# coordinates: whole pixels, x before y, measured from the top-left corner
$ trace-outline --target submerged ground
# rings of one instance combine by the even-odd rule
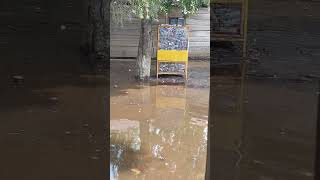
[[[210,66],[208,61],[191,62],[189,65],[189,79],[187,84],[156,84],[152,82],[147,84],[139,84],[133,79],[135,61],[120,62],[112,61],[111,66],[111,83],[110,90],[111,96],[110,100],[111,110],[110,123],[111,131],[110,158],[111,156],[110,169],[111,179],[188,179],[193,180],[200,179],[204,179],[207,144],[207,131],[209,92],[209,72]]]

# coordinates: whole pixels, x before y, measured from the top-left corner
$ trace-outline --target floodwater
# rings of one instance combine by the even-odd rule
[[[239,78],[224,76],[211,77],[212,102],[211,117],[213,127],[210,138],[211,148],[211,166],[213,170],[210,177],[219,180],[312,180],[314,175],[314,168],[317,114],[317,103],[318,81],[311,79],[291,79],[287,77],[280,77],[276,76],[269,78],[249,75]]]
[[[253,60],[256,59],[261,60],[262,55],[254,57],[254,53],[250,53],[248,59],[250,64],[245,64],[241,70],[242,76],[239,78],[228,76],[224,71],[231,71],[236,72],[232,65],[232,58],[226,58],[222,56],[230,55],[224,51],[218,51],[216,47],[216,53],[221,56],[214,56],[224,60],[221,62],[231,61],[230,65],[223,68],[216,68],[213,72],[218,74],[211,78],[211,98],[212,102],[211,111],[212,115],[210,121],[213,125],[210,138],[211,155],[210,166],[212,167],[211,178],[219,180],[314,180],[314,173],[316,138],[318,91],[319,84],[316,79],[308,74],[313,74],[312,70],[303,74],[299,72],[289,73],[292,69],[287,67],[276,73],[269,71],[266,73],[256,68],[257,66]],[[296,65],[289,57],[287,64]],[[274,68],[280,68],[276,64],[272,64]],[[286,57],[286,54],[281,54],[282,57]],[[311,68],[312,64],[306,64]],[[276,59],[269,58],[271,61]],[[234,52],[232,48],[230,51]]]
[[[3,62],[0,67],[1,80],[0,93],[0,142],[1,146],[0,153],[1,158],[0,169],[0,179],[14,179],[37,180],[45,179],[49,180],[62,179],[105,179],[109,174],[105,172],[106,162],[106,139],[105,128],[107,116],[106,111],[107,105],[103,98],[108,95],[106,85],[106,78],[90,74],[87,69],[78,62],[74,63],[67,62],[59,63],[53,61],[40,63],[34,56],[33,58],[27,59],[27,63],[10,59]],[[23,82],[15,83],[12,77],[18,75],[24,78]]]
[[[222,76],[209,78],[209,61],[190,62],[189,80],[187,85],[173,85],[137,84],[133,77],[134,62],[112,61],[111,66],[110,112],[111,144],[106,144],[108,135],[104,134],[107,124],[106,105],[103,99],[106,95],[106,79],[102,76],[91,75],[73,63],[64,63],[43,64],[28,59],[28,63],[10,61],[0,66],[1,94],[0,110],[1,148],[0,179],[52,180],[59,179],[105,179],[109,173],[115,179],[204,179],[206,158],[209,91],[209,80],[212,94],[212,121],[214,125],[210,140],[212,157],[213,179],[220,180],[309,180],[313,179],[317,109],[317,99],[318,83],[311,79],[289,79],[285,77],[255,77],[250,75],[243,80],[232,77]],[[12,79],[13,74],[24,76],[24,83],[15,85]],[[105,158],[108,145],[110,148],[110,164]]]
[[[189,80],[187,84],[157,84],[153,83],[149,84],[139,84],[133,79],[134,73],[132,70],[134,66],[134,62],[111,62],[110,117],[110,136],[111,140],[110,147],[110,179],[118,179],[122,180],[137,179],[165,179],[170,180],[176,179],[191,180],[204,179],[206,161],[208,121],[209,85],[209,73],[210,66],[208,61],[202,61],[198,62],[191,62],[189,66]]]

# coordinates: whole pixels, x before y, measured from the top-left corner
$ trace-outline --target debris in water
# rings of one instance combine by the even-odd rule
[[[14,74],[13,79],[19,80],[23,80],[24,78],[24,77],[19,75],[15,75]]]
[[[258,164],[259,164],[263,165],[264,163],[264,162],[256,160],[253,160],[253,163]]]
[[[53,108],[48,110],[51,112],[55,112],[53,113],[57,112],[57,109]]]
[[[90,158],[94,160],[98,160],[100,158],[96,156],[91,156]]]
[[[20,135],[22,133],[16,132],[9,132],[8,135]]]
[[[309,74],[310,75],[305,75],[306,78],[313,79],[320,79],[320,76],[319,75]]]
[[[134,168],[130,170],[136,175],[138,175],[142,172],[138,169]]]
[[[66,135],[70,135],[72,133],[70,131],[66,131],[65,133]]]
[[[8,25],[7,27],[15,31],[17,31],[17,28],[13,27],[15,26]]]
[[[283,129],[280,130],[280,135],[284,136],[288,134],[287,130]]]
[[[24,82],[24,77],[19,75],[15,75],[11,78],[13,78],[13,82],[16,84],[20,84]]]
[[[52,97],[50,98],[49,99],[49,100],[54,101],[58,101],[58,98],[56,97]]]
[[[260,180],[275,180],[273,178],[264,176],[262,176],[261,175]]]
[[[66,26],[65,25],[61,25],[60,28],[62,31],[65,30],[66,30]]]
[[[302,171],[299,173],[301,174],[308,177],[312,177],[313,175],[313,173],[312,172]]]
[[[101,152],[101,150],[99,149],[94,150],[97,152]]]
[[[9,132],[8,135],[18,135],[24,132],[25,130],[22,129],[16,132]]]
[[[131,69],[127,70],[130,72],[131,72]]]

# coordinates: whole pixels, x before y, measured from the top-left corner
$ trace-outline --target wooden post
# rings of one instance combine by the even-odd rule
[[[248,19],[248,0],[242,0],[244,1],[243,4],[243,14],[242,12],[243,16],[242,21],[244,22],[243,25],[243,57],[244,59],[247,55],[247,31],[248,27],[247,29]]]
[[[160,28],[158,27],[157,42],[157,52],[160,48]],[[159,70],[160,64],[158,60],[155,61],[157,61],[157,68],[156,66],[157,70],[156,68],[157,74],[156,73],[157,76],[157,82],[158,84],[158,80]],[[158,55],[157,58],[158,59]]]
[[[314,180],[319,180],[320,176],[320,141],[319,143],[320,139],[320,78],[318,81],[318,89],[317,93],[318,97],[317,114],[316,137],[315,157],[314,170]]]

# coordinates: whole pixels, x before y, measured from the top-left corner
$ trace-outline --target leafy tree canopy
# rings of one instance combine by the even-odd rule
[[[157,20],[159,15],[163,13],[169,13],[173,7],[178,7],[181,11],[184,16],[188,16],[197,12],[198,8],[202,6],[208,6],[209,0],[111,0],[111,15],[114,22],[121,25],[124,19],[130,19],[133,17],[137,17],[141,19]]]

